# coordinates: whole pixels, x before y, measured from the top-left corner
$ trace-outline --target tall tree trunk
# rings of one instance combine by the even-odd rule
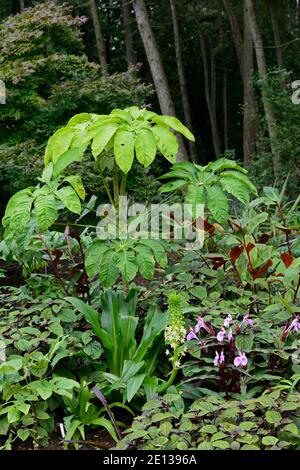
[[[161,58],[151,25],[144,0],[133,0],[133,4],[138,27],[142,40],[151,72],[159,102],[162,113],[168,115],[175,115],[175,109],[166,75],[163,66]],[[183,161],[187,159],[186,153],[182,137],[179,134],[177,137],[179,141],[179,151],[177,157],[177,161]]]
[[[275,45],[276,49],[276,54],[277,64],[279,69],[283,69],[284,67],[283,52],[281,45],[281,36],[279,24],[279,12],[280,6],[278,0],[268,0],[269,8],[271,12],[271,19],[274,38]]]
[[[203,32],[199,29],[200,44],[201,48],[203,63],[204,76],[205,92],[205,96],[209,114],[211,126],[213,142],[214,152],[217,159],[221,153],[221,145],[219,132],[218,128],[216,112],[216,108],[213,102],[214,89],[215,85],[210,86],[209,71],[208,64],[206,47],[205,40]],[[212,57],[211,61],[212,63],[213,59]],[[213,66],[210,67],[213,69]]]
[[[248,18],[256,55],[259,75],[262,81],[262,97],[268,129],[270,140],[273,162],[274,177],[280,177],[280,171],[281,167],[280,158],[280,153],[278,147],[278,138],[273,108],[272,104],[268,96],[268,78],[266,61],[261,33],[257,23],[253,0],[245,0],[248,14]]]
[[[244,115],[243,132],[243,147],[244,163],[247,167],[251,162],[252,156],[255,152],[255,146],[257,127],[257,105],[252,84],[252,76],[254,64],[253,49],[253,43],[248,15],[247,6],[245,2],[244,7],[244,31],[243,54],[243,73],[244,95],[244,107],[243,111]]]
[[[102,33],[101,24],[100,22],[96,0],[89,0],[90,7],[93,24],[95,34],[97,51],[98,55],[99,62],[101,66],[101,71],[102,75],[107,75],[108,72],[107,67],[107,58],[105,45]]]
[[[170,5],[171,9],[174,37],[175,50],[178,73],[181,95],[182,102],[184,115],[185,119],[185,123],[190,130],[193,130],[192,118],[187,86],[184,69],[183,59],[182,55],[181,42],[179,30],[177,10],[176,4],[176,0],[170,0]],[[197,161],[197,151],[195,143],[189,140],[189,148],[191,157],[193,161]]]
[[[238,19],[233,6],[231,0],[223,0],[224,5],[228,16],[232,32],[233,41],[235,47],[238,60],[239,67],[240,69],[241,75],[243,78],[243,44],[241,30],[239,24]]]
[[[229,146],[228,137],[228,108],[227,89],[227,71],[225,68],[224,72],[223,81],[223,107],[224,127],[224,151],[228,150]]]
[[[133,41],[132,21],[131,16],[130,7],[128,1],[129,0],[122,0],[122,7],[124,27],[125,37],[126,54],[128,67],[135,64],[136,62],[136,57],[134,52]]]
[[[25,7],[24,6],[24,0],[20,0],[20,12],[22,13],[23,12]]]

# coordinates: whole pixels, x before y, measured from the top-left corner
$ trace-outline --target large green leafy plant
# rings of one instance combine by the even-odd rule
[[[216,222],[223,224],[229,219],[229,208],[228,195],[231,195],[243,204],[248,204],[250,193],[257,194],[256,189],[247,176],[247,171],[234,161],[226,158],[221,158],[216,161],[210,163],[204,167],[187,162],[178,163],[174,165],[171,171],[161,177],[161,179],[170,179],[171,181],[165,184],[160,188],[160,192],[164,193],[171,192],[181,189],[186,191],[185,198],[185,202],[189,204],[202,204],[206,206]]]
[[[147,313],[141,338],[137,341],[138,318],[136,313],[137,301],[137,291],[132,289],[127,296],[112,290],[106,291],[101,297],[102,310],[101,315],[93,308],[76,298],[66,298],[70,303],[83,314],[88,323],[92,325],[93,331],[103,346],[107,370],[100,373],[101,387],[108,395],[115,390],[122,393],[124,401],[130,402],[142,386],[147,394],[153,393],[153,387],[158,385],[158,379],[153,375],[158,361],[159,345],[161,341],[160,336],[165,326],[165,317],[156,306],[152,306]]]

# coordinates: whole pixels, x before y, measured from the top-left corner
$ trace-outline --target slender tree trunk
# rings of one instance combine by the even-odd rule
[[[278,0],[268,0],[269,8],[271,12],[271,19],[274,38],[276,50],[276,54],[277,64],[279,69],[284,69],[283,51],[281,47],[281,36],[279,24],[279,12],[280,6]]]
[[[176,4],[176,0],[170,0],[170,4],[172,16],[173,29],[174,35],[174,39],[176,58],[179,80],[181,95],[182,102],[185,120],[185,123],[192,132],[193,129],[191,111],[186,80],[184,70],[183,58],[182,55],[181,42],[179,30],[177,10]],[[197,161],[197,151],[195,143],[189,140],[189,148],[191,157],[193,161]]]
[[[134,52],[133,41],[133,37],[132,24],[130,8],[128,1],[129,0],[122,0],[122,7],[124,27],[125,37],[126,54],[128,67],[135,64],[136,62],[136,57]]]
[[[159,102],[162,113],[168,115],[175,115],[175,109],[166,75],[163,66],[161,58],[153,32],[144,0],[133,0],[133,4],[138,27],[142,40],[151,72]],[[177,161],[182,161],[187,159],[186,153],[182,137],[179,134],[177,137],[179,141],[179,151],[177,157]]]
[[[244,95],[244,111],[243,119],[244,117],[243,132],[243,147],[244,163],[247,167],[251,162],[252,156],[255,152],[255,146],[257,127],[257,106],[254,91],[252,84],[252,76],[254,64],[253,47],[253,43],[248,16],[248,12],[246,2],[244,5],[244,32],[243,55],[243,73]]]
[[[108,72],[107,67],[107,58],[105,45],[103,37],[102,32],[96,0],[89,0],[90,7],[93,24],[95,34],[97,51],[98,55],[99,62],[101,66],[101,71],[102,75],[107,75]]]
[[[213,103],[213,99],[215,83],[210,88],[209,71],[208,64],[206,47],[205,40],[203,32],[199,29],[200,44],[201,48],[203,63],[204,76],[205,92],[205,96],[209,114],[211,126],[213,142],[214,152],[217,159],[221,153],[221,146],[220,137],[218,129],[217,119],[216,112],[216,108]]]
[[[224,151],[228,150],[229,146],[228,137],[228,109],[227,90],[227,71],[225,68],[224,72],[223,81],[223,106],[224,126]]]
[[[20,0],[20,12],[22,13],[23,12],[25,7],[24,4],[24,0]]]
[[[231,0],[223,0],[224,5],[228,16],[232,32],[233,41],[235,47],[238,60],[239,67],[240,69],[241,75],[243,78],[243,43],[241,31],[239,24],[238,19],[233,6]]]
[[[263,45],[262,37],[257,23],[253,0],[245,0],[248,13],[248,18],[256,55],[259,75],[262,81],[262,97],[265,113],[269,134],[272,154],[274,174],[275,177],[280,177],[280,170],[281,166],[280,159],[280,153],[278,147],[278,138],[273,108],[272,104],[268,96],[268,78],[266,60]]]

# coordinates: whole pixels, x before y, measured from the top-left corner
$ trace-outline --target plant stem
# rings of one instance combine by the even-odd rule
[[[164,393],[173,383],[177,375],[179,369],[178,368],[174,368],[170,377],[167,382],[162,385],[158,390],[158,393]]]

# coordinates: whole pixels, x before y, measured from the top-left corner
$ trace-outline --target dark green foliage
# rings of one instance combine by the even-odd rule
[[[216,395],[196,400],[187,410],[181,397],[173,390],[162,398],[152,400],[143,406],[143,414],[137,417],[121,442],[117,445],[116,449],[121,450],[137,449],[142,450],[264,450],[299,449],[300,443],[299,437],[300,401],[299,394],[282,394],[278,391],[267,393],[255,399],[235,401],[223,401]]]

